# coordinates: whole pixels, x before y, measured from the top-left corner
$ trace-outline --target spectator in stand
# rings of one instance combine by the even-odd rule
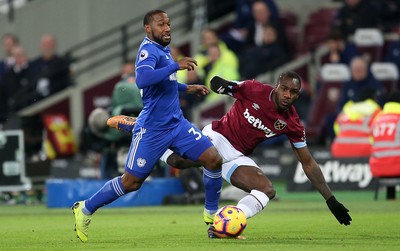
[[[263,39],[263,27],[266,25],[270,25],[274,27],[277,32],[278,36],[278,41],[283,45],[285,49],[289,49],[289,45],[286,37],[283,25],[279,21],[278,17],[274,17],[271,13],[271,10],[266,2],[262,0],[256,0],[252,1],[251,12],[252,15],[250,21],[242,20],[242,27],[231,30],[227,35],[223,36],[223,40],[227,43],[228,47],[232,49],[240,57],[247,46],[255,46],[253,45],[261,46]]]
[[[337,107],[336,112],[327,115],[324,124],[325,139],[329,141],[334,139],[336,135],[334,131],[334,123],[338,115],[343,109],[344,105],[350,100],[355,101],[357,100],[357,95],[367,89],[370,89],[374,91],[375,99],[381,108],[385,101],[383,88],[384,88],[382,84],[376,80],[370,71],[368,65],[362,57],[358,56],[353,58],[350,64],[351,76],[351,80],[344,83],[342,88]]]
[[[260,0],[253,2],[252,8],[252,12],[254,20],[254,24],[248,27],[248,33],[246,39],[246,46],[262,46],[264,38],[264,26],[269,25],[273,27],[276,31],[277,37],[277,41],[283,46],[285,50],[289,51],[289,47],[284,28],[279,19],[272,17],[270,10],[264,1]]]
[[[12,49],[19,44],[19,41],[17,36],[11,33],[5,33],[7,34],[3,35],[2,42],[3,47],[4,59],[0,60],[0,86],[2,83],[2,78],[8,69],[12,68],[12,67],[14,63],[14,58],[12,55]]]
[[[400,91],[392,93],[388,99],[388,102],[384,105],[382,113],[378,114],[371,127],[371,133],[373,138],[372,149],[372,153],[370,157],[369,162],[372,174],[375,177],[396,177],[400,176],[400,127],[398,126],[400,122]],[[395,199],[396,190],[396,186],[387,187],[387,199]]]
[[[340,63],[348,65],[350,65],[351,60],[356,56],[357,56],[361,55],[357,48],[354,44],[347,41],[347,40],[340,30],[333,28],[328,36],[327,45],[329,49],[328,59],[328,63]]]
[[[351,100],[346,103],[337,118],[334,125],[334,129],[336,136],[331,146],[331,152],[332,156],[337,158],[346,157],[351,157],[355,158],[360,157],[369,157],[371,153],[370,129],[372,122],[376,116],[381,111],[381,107],[374,101],[375,90],[371,89],[366,89],[357,95],[355,101]]]
[[[253,3],[258,0],[237,0],[236,3],[236,17],[234,23],[234,27],[232,28],[239,29],[246,28],[249,26],[251,26],[254,21],[252,14],[252,7]],[[272,18],[279,18],[279,11],[277,6],[274,0],[264,0],[265,4],[267,5],[270,12]]]
[[[204,29],[201,34],[201,44],[197,54],[194,57],[198,64],[197,71],[198,76],[201,81],[205,83],[209,82],[209,79],[207,79],[207,69],[204,68],[211,66],[210,65],[209,48],[216,45],[219,50],[219,60],[225,65],[230,68],[234,68],[234,69],[239,67],[239,62],[238,58],[234,52],[229,49],[224,42],[220,40],[217,34],[214,30],[210,29]]]
[[[383,85],[377,81],[369,70],[369,68],[365,60],[361,57],[355,57],[351,62],[350,66],[351,72],[351,80],[345,83],[342,90],[341,95],[339,99],[338,111],[342,110],[344,104],[350,100],[355,100],[357,94],[362,92],[365,89],[370,88],[375,91],[376,99],[379,105],[382,106],[385,101],[383,94]]]
[[[50,95],[55,93],[71,85],[72,83],[70,74],[69,63],[66,59],[56,54],[56,48],[57,44],[56,39],[53,35],[49,34],[44,34],[41,39],[40,46],[41,55],[37,58],[33,60],[31,65],[32,69],[35,73],[35,77],[36,91],[37,92],[36,99],[39,100]]]
[[[242,78],[249,79],[255,78],[258,75],[272,70],[281,65],[289,59],[289,57],[286,51],[282,45],[278,42],[277,33],[274,27],[270,25],[265,25],[263,33],[263,42],[261,46],[256,46],[246,49],[240,65],[240,74]]]
[[[357,28],[379,28],[381,24],[380,13],[376,9],[376,7],[372,4],[370,0],[345,0],[343,6],[339,9],[336,17],[333,22],[333,26],[339,28],[346,37],[354,33]]]
[[[208,64],[204,67],[205,75],[205,82],[207,87],[210,87],[209,84],[212,77],[216,75],[220,76],[226,79],[232,80],[240,78],[239,71],[238,67],[234,67],[230,64],[226,64],[222,56],[221,51],[218,45],[212,45],[207,49]],[[210,92],[206,97],[206,101],[210,101],[215,100],[220,98],[216,92]]]
[[[0,88],[1,88],[1,107],[2,113],[1,117],[5,118],[24,107],[28,105],[32,102],[32,96],[33,94],[32,89],[33,77],[33,73],[29,65],[27,55],[24,49],[19,46],[15,46],[12,50],[11,54],[13,58],[14,63],[12,67],[8,69],[3,78],[3,83]]]

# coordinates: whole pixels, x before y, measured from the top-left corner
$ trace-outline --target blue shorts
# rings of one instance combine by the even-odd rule
[[[133,131],[132,140],[126,161],[125,170],[129,173],[139,178],[144,179],[151,173],[155,165],[164,152],[169,148],[179,155],[184,156],[194,161],[197,161],[201,154],[210,147],[213,146],[208,137],[204,136],[201,131],[187,120],[183,119],[173,128],[166,130],[150,130],[139,126],[135,126]]]

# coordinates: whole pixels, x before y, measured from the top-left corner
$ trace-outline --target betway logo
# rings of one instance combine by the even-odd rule
[[[368,186],[372,179],[372,174],[371,174],[369,165],[365,163],[341,163],[337,160],[328,160],[324,165],[320,165],[325,178],[327,182],[340,183],[344,183],[349,182],[354,183],[358,183],[359,188],[364,188]],[[295,183],[299,184],[308,182],[308,179],[303,170],[300,161],[296,168],[295,174],[293,179]]]
[[[259,118],[255,118],[254,116],[251,116],[247,108],[243,114],[245,118],[246,118],[248,122],[256,128],[265,132],[266,134],[265,136],[268,138],[276,135],[276,133],[272,132],[269,128],[265,126]]]

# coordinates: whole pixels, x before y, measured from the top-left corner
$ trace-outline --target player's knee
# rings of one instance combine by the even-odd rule
[[[267,195],[270,200],[274,198],[276,194],[276,191],[272,185],[267,185],[269,186],[264,187],[263,191],[261,192],[263,192]]]
[[[141,187],[142,183],[136,182],[127,184],[122,183],[126,193],[127,193],[131,192],[136,191]]]
[[[222,159],[220,155],[218,154],[215,155],[209,159],[207,164],[205,165],[207,169],[212,170],[216,170],[221,169],[222,163]]]
[[[126,194],[127,193],[132,192],[138,190],[141,186],[143,182],[144,181],[137,179],[139,178],[133,178],[133,176],[124,174],[121,178],[121,182]]]

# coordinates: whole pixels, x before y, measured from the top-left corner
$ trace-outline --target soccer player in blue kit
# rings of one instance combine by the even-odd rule
[[[72,208],[75,218],[75,229],[78,237],[83,243],[88,241],[88,227],[91,221],[91,215],[99,208],[112,202],[127,193],[138,190],[152,171],[156,163],[168,148],[182,156],[200,163],[204,166],[203,177],[206,193],[204,215],[213,215],[218,209],[218,202],[222,184],[221,171],[222,159],[213,145],[207,137],[203,135],[201,131],[183,117],[179,102],[178,91],[185,91],[192,94],[203,95],[208,94],[208,89],[202,85],[187,85],[176,82],[176,72],[180,70],[193,70],[197,63],[193,58],[185,57],[177,62],[173,60],[168,46],[171,40],[171,33],[170,20],[167,14],[161,10],[154,10],[145,14],[143,22],[145,31],[147,35],[140,46],[136,60],[136,82],[142,93],[143,109],[140,114],[133,129],[132,141],[128,154],[124,174],[109,181],[91,197],[84,201],[75,202]]]

